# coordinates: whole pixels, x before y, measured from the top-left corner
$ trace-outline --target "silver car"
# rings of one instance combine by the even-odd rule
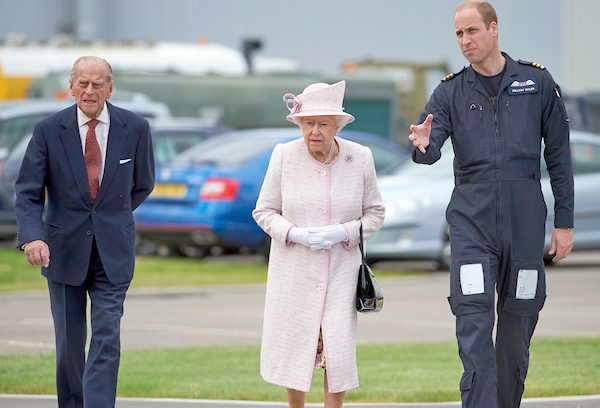
[[[450,264],[450,249],[447,223],[445,213],[454,186],[453,167],[453,151],[449,141],[442,147],[442,156],[439,161],[429,166],[408,161],[390,173],[379,178],[379,185],[386,209],[386,217],[382,228],[367,241],[367,257],[370,264],[382,260],[436,260],[440,269],[447,270]],[[575,188],[575,197],[574,250],[596,250],[600,248],[600,135],[578,131],[571,131],[571,148],[573,164]],[[542,162],[542,187],[548,210],[548,216],[546,224],[546,248],[544,252],[544,259],[547,265],[551,263],[551,257],[547,254],[553,229],[554,215],[553,209],[554,201],[546,167]]]
[[[0,240],[7,239],[13,239],[16,234],[16,218],[14,212],[14,184],[20,167],[21,161],[32,133],[35,123],[49,115],[71,106],[74,102],[74,99],[62,100],[28,99],[8,102],[0,102]],[[109,101],[115,105],[135,112],[149,119],[160,120],[174,120],[166,103],[154,101],[142,94],[126,92],[115,92]],[[161,139],[165,139],[160,132],[156,133]],[[159,155],[162,150],[158,149]]]

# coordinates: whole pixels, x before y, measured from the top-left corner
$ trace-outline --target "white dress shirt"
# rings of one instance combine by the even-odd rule
[[[99,177],[99,185],[101,185],[104,171],[109,130],[110,124],[110,117],[107,106],[105,101],[103,110],[97,119],[99,122],[96,127],[95,130],[96,137],[100,148],[102,160],[101,161],[101,167]],[[77,118],[83,153],[85,157],[85,153],[86,136],[89,128],[87,122],[91,120],[78,106],[77,108]]]

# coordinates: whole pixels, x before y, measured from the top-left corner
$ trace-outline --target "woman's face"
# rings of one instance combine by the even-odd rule
[[[326,157],[328,154],[338,129],[334,117],[330,115],[328,116],[322,116],[306,117],[302,118],[301,127],[305,143],[313,155],[318,156],[322,154]]]

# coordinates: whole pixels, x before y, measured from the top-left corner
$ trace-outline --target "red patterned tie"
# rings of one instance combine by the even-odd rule
[[[96,138],[95,128],[99,122],[97,119],[93,119],[87,122],[89,128],[86,136],[85,151],[84,160],[85,158],[86,169],[88,181],[92,202],[95,202],[99,188],[99,175],[100,173],[102,160],[100,148]]]

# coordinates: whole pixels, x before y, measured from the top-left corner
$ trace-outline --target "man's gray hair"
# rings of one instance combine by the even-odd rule
[[[113,82],[114,78],[112,68],[108,62],[104,59],[99,57],[93,56],[84,56],[77,59],[74,64],[71,71],[71,80],[75,82],[75,73],[78,65],[81,61],[86,60],[93,60],[95,61],[104,63],[106,66],[106,71],[109,82]]]

